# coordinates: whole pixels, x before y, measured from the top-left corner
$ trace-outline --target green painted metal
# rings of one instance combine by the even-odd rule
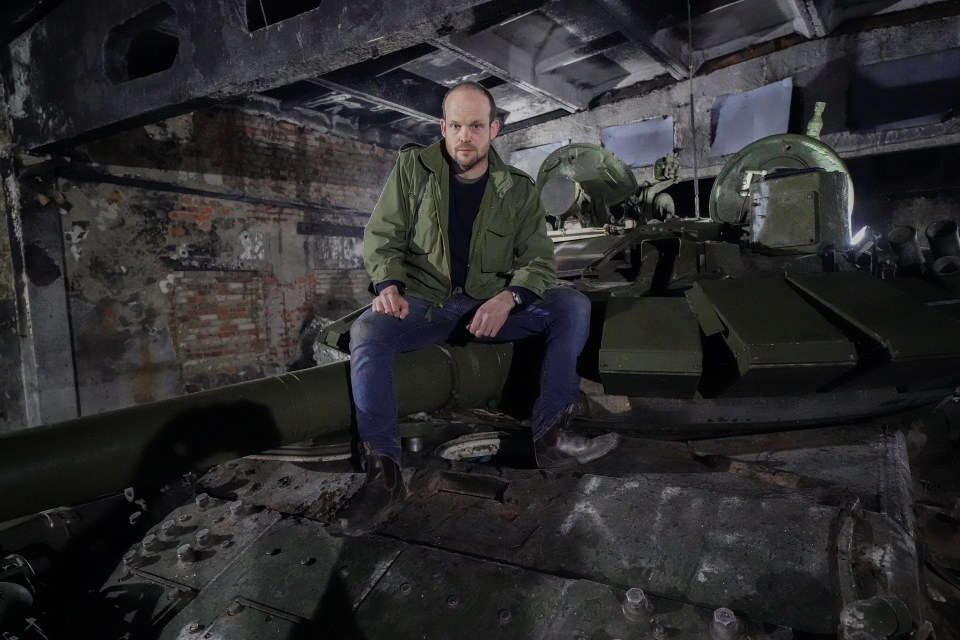
[[[793,170],[822,169],[829,172],[839,172],[843,174],[849,199],[846,203],[845,217],[848,222],[853,211],[854,197],[853,183],[845,164],[830,147],[818,140],[800,134],[780,134],[760,139],[746,146],[729,160],[718,175],[711,191],[709,203],[709,215],[712,220],[734,224],[741,224],[747,221],[751,202],[749,196],[742,195],[742,186],[748,171],[771,173],[778,170]],[[752,180],[747,180],[748,187]]]
[[[703,367],[698,322],[685,298],[611,298],[607,305],[603,336],[599,356],[600,377],[606,393],[624,395],[687,398],[694,396]]]
[[[350,432],[353,415],[348,364],[343,362],[15,432],[0,437],[0,522],[46,509],[85,501],[143,483],[164,481],[181,473],[204,468],[234,458],[321,435]],[[512,346],[471,344],[464,347],[433,347],[399,356],[394,369],[401,414],[435,410],[446,406],[463,407],[486,407],[496,403],[506,379],[512,355]]]
[[[538,173],[536,183],[548,213],[561,217],[570,216],[583,216],[585,212],[581,202],[585,205],[587,218],[585,226],[601,226],[607,223],[607,208],[622,202],[636,193],[639,187],[633,172],[610,151],[597,145],[585,143],[575,143],[560,148],[551,153],[543,162]],[[557,185],[575,183],[576,189],[562,189],[554,195],[552,181]]]
[[[849,245],[850,237],[849,219],[842,214],[846,207],[848,175],[838,172],[812,171],[773,179],[766,179],[751,186],[751,200],[754,205],[751,218],[751,246],[757,252],[771,254],[812,253],[827,245],[842,249]]]
[[[708,303],[724,326],[723,336],[736,360],[739,377],[732,392],[739,393],[764,393],[793,395],[814,392],[856,365],[857,355],[855,345],[810,306],[779,277],[702,281],[693,286],[703,295],[693,297],[699,304]]]
[[[910,388],[931,380],[947,385],[960,383],[960,322],[935,308],[919,304],[916,298],[897,287],[861,272],[796,274],[787,277],[788,281],[863,335],[863,350],[868,351],[872,347],[883,352],[873,371],[865,371],[852,383],[858,387],[890,385]]]

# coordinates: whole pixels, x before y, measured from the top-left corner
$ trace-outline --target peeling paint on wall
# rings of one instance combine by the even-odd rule
[[[264,255],[263,232],[256,232],[252,234],[245,230],[240,233],[239,238],[240,243],[243,249],[239,259],[244,260],[264,260]]]
[[[29,87],[30,63],[32,38],[19,38],[8,46],[12,63],[12,91],[8,99],[10,113],[17,118],[27,118],[30,92]]]

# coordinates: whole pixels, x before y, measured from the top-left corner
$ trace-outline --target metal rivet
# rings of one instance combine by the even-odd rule
[[[182,545],[178,547],[176,552],[179,560],[183,562],[193,562],[194,558],[194,551],[191,545],[188,543]]]
[[[729,627],[736,624],[737,620],[733,611],[727,608],[719,608],[714,611],[713,619],[715,623],[724,627]]]
[[[204,626],[198,622],[194,621],[187,624],[186,629],[188,633],[194,634],[199,632]]]
[[[199,530],[196,534],[196,540],[198,544],[203,545],[209,542],[211,538],[210,532],[208,528],[204,528]]]
[[[225,540],[220,543],[220,547],[223,549],[230,548],[228,547],[232,546],[232,542],[229,540]]]
[[[209,495],[206,493],[199,493],[195,498],[195,503],[198,509],[202,510],[206,508],[210,501]]]
[[[178,516],[178,521],[181,523],[187,522],[190,518],[191,516],[187,514],[182,514]]]
[[[279,554],[281,549],[277,548],[272,548],[266,552],[266,555],[270,556],[274,556]]]
[[[244,605],[239,602],[235,601],[230,604],[227,611],[228,615],[233,616],[238,614],[244,609]]]
[[[142,542],[142,547],[146,550],[150,550],[155,546],[156,542],[156,536],[153,534],[149,534],[145,536]]]
[[[124,554],[123,559],[123,564],[127,566],[134,566],[139,563],[139,555],[135,549],[131,549]]]
[[[314,558],[310,557],[305,557],[300,560],[301,565],[308,566],[314,564],[315,560]]]
[[[237,500],[230,503],[229,508],[230,513],[234,516],[238,516],[243,514],[245,505],[242,500]]]
[[[508,621],[511,617],[511,612],[507,609],[501,609],[498,613],[499,620],[502,622]]]
[[[625,594],[625,598],[622,607],[622,611],[625,617],[632,620],[638,621],[646,618],[649,613],[654,609],[642,589],[634,587],[627,590]]]
[[[400,591],[404,594],[408,594],[411,590],[411,585],[408,583],[402,583],[400,587]]]
[[[450,595],[447,599],[447,605],[452,608],[456,607],[459,603],[459,599],[457,595]]]
[[[168,539],[173,537],[177,530],[175,521],[171,519],[166,521],[161,525],[160,530],[160,534],[161,538]]]

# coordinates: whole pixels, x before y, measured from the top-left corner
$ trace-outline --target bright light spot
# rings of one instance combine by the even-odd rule
[[[851,245],[856,246],[860,244],[864,239],[869,229],[869,226],[864,226],[851,238]]]

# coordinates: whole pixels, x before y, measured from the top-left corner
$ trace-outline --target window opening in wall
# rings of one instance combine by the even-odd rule
[[[854,131],[874,131],[915,127],[940,123],[954,116],[960,109],[960,47],[941,51],[871,64],[855,69],[852,75],[848,92],[847,127]]]
[[[246,10],[247,28],[250,33],[271,25],[294,17],[315,9],[319,7],[322,0],[245,0]]]
[[[114,84],[120,84],[167,70],[172,67],[178,55],[180,42],[177,30],[176,12],[168,3],[163,2],[112,28],[107,35],[104,47],[104,59],[106,76]]]

